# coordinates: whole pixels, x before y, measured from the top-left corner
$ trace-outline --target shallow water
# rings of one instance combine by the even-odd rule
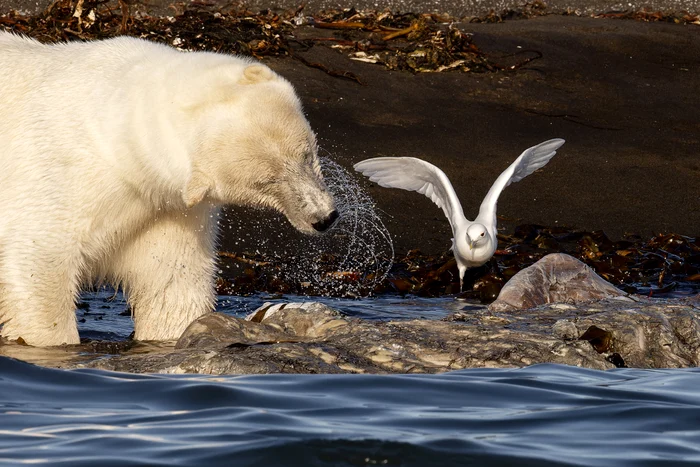
[[[341,299],[326,297],[310,297],[291,295],[271,296],[264,293],[250,296],[235,296],[219,295],[217,303],[217,311],[240,317],[244,317],[265,303],[319,301],[352,317],[377,320],[416,319],[440,319],[452,313],[466,309],[483,308],[483,305],[470,303],[450,297],[433,298],[405,297],[386,295],[374,298],[352,299]],[[98,340],[124,340],[133,332],[133,325],[124,297],[120,292],[116,293],[111,288],[104,288],[98,291],[83,294],[79,310],[77,312],[79,330],[82,337]]]
[[[562,465],[689,465],[700,461],[700,370],[612,370],[606,372],[554,365],[537,365],[522,369],[478,369],[435,375],[275,375],[226,377],[133,375],[91,370],[62,370],[46,369],[0,357],[0,463],[46,463],[75,466],[82,465],[316,465],[528,465],[539,466]]]

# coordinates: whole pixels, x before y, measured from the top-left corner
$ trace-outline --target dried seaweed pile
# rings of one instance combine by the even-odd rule
[[[628,19],[646,22],[666,22],[678,24],[689,24],[700,25],[700,15],[683,12],[653,12],[642,9],[641,11],[634,11],[614,12],[604,13],[593,15],[594,18],[621,19]]]
[[[417,72],[436,72],[452,70],[479,72],[512,71],[540,57],[539,52],[523,50],[518,53],[517,62],[506,65],[496,63],[474,44],[471,35],[456,27],[458,19],[440,15],[347,10],[322,12],[307,16],[301,8],[279,14],[268,10],[256,13],[215,4],[195,1],[186,5],[174,4],[173,16],[150,16],[134,8],[128,0],[56,0],[42,13],[33,17],[13,12],[0,16],[0,27],[19,32],[45,42],[80,39],[100,39],[126,34],[169,44],[185,50],[208,50],[257,56],[289,55],[312,67],[320,69],[334,76],[360,82],[358,77],[347,71],[330,70],[323,64],[310,62],[302,53],[315,46],[330,46],[348,55],[351,59],[384,65],[387,69]],[[521,19],[550,14],[544,1],[536,0],[517,9],[471,18],[463,18],[462,22],[501,22],[508,19]],[[594,17],[700,24],[698,16],[685,13],[643,12],[604,13]],[[565,14],[580,15],[574,11]]]
[[[290,55],[309,66],[322,69],[332,75],[359,81],[352,73],[329,70],[323,64],[309,62],[302,53],[317,45],[334,47],[346,53],[353,59],[385,65],[389,69],[415,71],[443,71],[457,69],[464,71],[493,71],[515,69],[537,57],[526,57],[517,65],[501,66],[493,62],[473,44],[471,35],[453,27],[452,19],[431,14],[398,14],[371,12],[359,12],[354,9],[321,13],[306,17],[301,9],[280,14],[265,10],[257,14],[247,11],[225,9],[209,4],[193,2],[172,16],[158,17],[131,11],[130,4],[123,0],[56,0],[41,15],[25,16],[13,11],[0,17],[0,26],[46,42],[81,39],[101,39],[126,34],[169,44],[185,50],[207,50],[256,56]]]
[[[691,24],[700,25],[700,16],[683,11],[650,11],[643,8],[639,10],[612,11],[596,13],[589,16],[594,18],[613,19],[625,19],[646,22],[666,22],[678,24]],[[482,23],[499,23],[507,20],[520,19],[529,19],[541,16],[552,14],[545,2],[541,0],[533,0],[535,1],[526,3],[520,7],[506,10],[499,13],[494,11],[482,17],[467,18],[469,22]],[[586,15],[580,11],[575,9],[569,8],[560,14],[567,16],[577,16],[581,17]]]
[[[310,24],[316,28],[333,31],[333,36],[315,37],[308,38],[300,42],[304,44],[326,42],[331,42],[333,47],[348,54],[351,59],[372,63],[379,63],[392,70],[409,70],[415,72],[437,72],[458,69],[464,71],[474,71],[479,72],[515,69],[534,59],[536,55],[525,59],[515,66],[505,67],[492,62],[472,41],[472,36],[455,27],[451,19],[433,14],[393,14],[386,12],[360,12],[352,10],[322,14],[310,19]]]
[[[56,0],[40,15],[26,16],[13,12],[0,17],[0,23],[5,29],[16,31],[45,42],[81,39],[102,39],[126,34],[169,44],[186,50],[206,50],[245,54],[257,56],[284,54],[286,46],[282,37],[294,28],[286,17],[267,12],[254,15],[244,12],[221,12],[203,3],[194,3],[174,16],[158,17],[137,13],[132,14],[129,5],[123,1],[85,0]]]
[[[586,232],[528,224],[517,227],[512,235],[499,235],[499,244],[501,248],[487,265],[467,271],[463,296],[489,302],[495,298],[506,281],[520,270],[532,264],[549,253],[564,252],[582,260],[607,280],[627,291],[655,296],[662,296],[680,287],[687,289],[700,289],[700,243],[694,238],[673,234],[659,235],[647,240],[632,235],[614,243],[602,231]],[[448,252],[439,256],[427,256],[415,250],[396,260],[388,277],[366,293],[407,293],[423,296],[436,296],[459,293],[458,271],[453,256]],[[269,259],[262,255],[221,253],[223,261],[236,267],[227,270],[240,272],[218,279],[219,294],[247,294],[258,292],[327,295],[328,290],[317,290],[308,283],[290,282],[282,275],[284,258]],[[355,281],[364,280],[362,271],[329,271],[325,274],[340,280]]]

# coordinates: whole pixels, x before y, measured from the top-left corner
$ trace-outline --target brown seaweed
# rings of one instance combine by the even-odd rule
[[[302,53],[315,46],[332,47],[348,55],[351,59],[384,65],[387,69],[417,72],[440,72],[456,70],[467,72],[513,72],[542,56],[537,50],[519,50],[514,63],[506,64],[499,63],[478,48],[465,28],[471,22],[498,22],[515,18],[527,18],[550,14],[545,3],[537,0],[519,8],[472,18],[457,18],[436,14],[394,13],[387,11],[358,11],[354,9],[324,11],[305,14],[302,6],[294,10],[279,12],[264,10],[257,13],[220,4],[198,1],[172,5],[174,16],[150,16],[140,7],[124,0],[54,0],[42,14],[30,16],[13,11],[0,16],[0,27],[30,36],[44,42],[102,39],[126,34],[172,45],[184,50],[206,50],[249,55],[259,58],[267,56],[291,56],[308,66],[322,70],[332,76],[361,83],[361,79],[350,71],[331,69],[325,64],[310,60]],[[603,13],[593,17],[632,19],[642,21],[663,21],[687,24],[700,24],[699,16],[686,13],[666,13],[643,11]]]
[[[614,242],[602,231],[589,232],[559,227],[525,224],[515,228],[512,234],[499,234],[499,249],[489,263],[466,272],[463,297],[488,302],[493,301],[506,281],[522,269],[533,264],[548,253],[565,252],[588,264],[602,277],[625,291],[659,297],[678,290],[697,291],[700,287],[700,243],[696,238],[674,234],[660,234],[646,240],[632,234]],[[460,293],[458,271],[452,254],[427,255],[413,249],[402,257],[397,257],[387,278],[372,288],[363,289],[363,294],[396,293],[432,297]],[[223,255],[221,259],[227,261],[226,274],[218,280],[219,292],[223,294],[248,294],[258,292],[318,295],[343,295],[343,288],[323,290],[309,283],[291,281],[284,274],[286,263],[295,259],[278,257],[271,259],[261,254]],[[328,277],[349,281],[366,281],[362,271],[339,271],[327,270]],[[332,255],[328,255],[327,265],[335,264]]]

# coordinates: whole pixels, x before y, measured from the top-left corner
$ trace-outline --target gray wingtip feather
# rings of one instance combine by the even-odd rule
[[[565,140],[560,138],[556,138],[543,142],[536,146],[536,152],[542,152],[555,151],[561,147],[565,142]]]
[[[529,158],[529,166],[535,170],[539,169],[548,163],[551,158],[555,155],[557,150],[565,143],[564,139],[558,138],[556,139],[548,140],[532,148],[532,152]]]

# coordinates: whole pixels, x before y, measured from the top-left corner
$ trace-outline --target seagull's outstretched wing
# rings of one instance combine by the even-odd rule
[[[465,222],[462,207],[448,178],[440,169],[433,165],[420,159],[408,157],[381,157],[361,161],[354,165],[355,170],[370,178],[370,180],[384,187],[398,188],[410,191],[416,191],[430,198],[438,207],[442,208],[453,228]]]
[[[518,182],[535,171],[547,164],[552,157],[556,154],[556,150],[566,142],[562,139],[552,139],[539,144],[526,150],[499,176],[490,189],[480,207],[479,215],[477,220],[485,225],[494,225],[496,218],[496,212],[497,202],[500,195],[504,188],[514,182]]]

